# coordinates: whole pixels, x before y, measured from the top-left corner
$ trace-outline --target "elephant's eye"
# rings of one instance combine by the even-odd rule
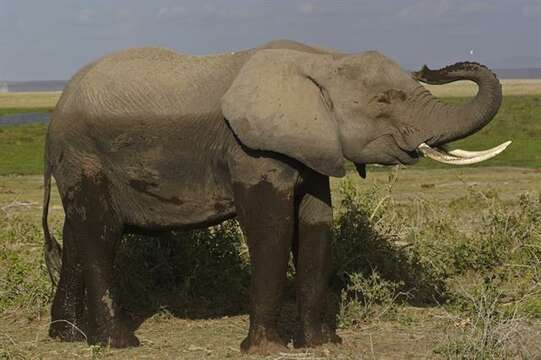
[[[381,93],[375,96],[374,100],[379,103],[391,104],[390,103],[390,98],[387,93],[388,92],[383,92],[385,93]]]
[[[379,103],[390,104],[394,101],[402,101],[406,100],[407,96],[403,91],[395,89],[390,89],[378,94],[374,97],[374,101],[375,101]]]
[[[395,89],[390,89],[388,92],[391,99],[397,99],[395,100],[405,101],[407,97],[406,93],[404,91]]]

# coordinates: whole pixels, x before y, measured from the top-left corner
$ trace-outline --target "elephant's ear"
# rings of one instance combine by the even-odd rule
[[[253,149],[272,151],[286,155],[299,161],[324,175],[340,177],[345,176],[344,161],[336,122],[331,113],[332,103],[325,91],[309,73],[309,69],[324,67],[323,55],[306,54],[298,51],[273,49],[257,51],[243,67],[222,99],[222,112],[240,141],[246,146]],[[318,64],[319,59],[323,64]]]

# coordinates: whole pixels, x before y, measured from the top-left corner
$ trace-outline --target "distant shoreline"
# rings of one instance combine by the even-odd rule
[[[28,113],[19,113],[0,116],[0,127],[8,125],[16,125],[38,123],[48,123],[50,119],[50,113],[40,112],[30,112]]]
[[[0,93],[7,93],[30,92],[40,92],[61,91],[63,90],[67,82],[66,80],[51,80],[47,81],[0,81]]]

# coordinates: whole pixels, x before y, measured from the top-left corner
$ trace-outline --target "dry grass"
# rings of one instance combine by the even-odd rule
[[[429,85],[423,84],[433,95],[440,97],[470,97],[475,95],[477,91],[477,87],[475,83],[467,81],[460,81],[444,85]],[[502,83],[503,95],[508,96],[535,95],[541,95],[541,79],[505,79],[499,81]]]
[[[22,109],[29,108],[27,109],[40,108],[54,108],[62,92],[56,91],[54,92],[32,92],[10,93],[0,93],[0,108],[13,108]]]
[[[506,201],[517,198],[519,194],[527,192],[541,192],[541,169],[536,169],[512,167],[490,167],[484,168],[466,167],[462,168],[452,167],[444,169],[432,169],[428,171],[414,166],[399,169],[398,180],[394,186],[393,198],[400,203],[408,203],[420,198],[427,199],[431,201],[440,201],[449,202],[463,197],[466,188],[475,188],[481,191],[492,191],[497,193],[501,199]],[[389,171],[385,168],[369,168],[367,178],[363,179],[353,173],[349,175],[355,186],[366,189],[374,185],[384,185],[388,181]],[[333,202],[336,206],[341,200],[338,190],[339,185],[343,180],[331,177],[331,185],[333,192]]]

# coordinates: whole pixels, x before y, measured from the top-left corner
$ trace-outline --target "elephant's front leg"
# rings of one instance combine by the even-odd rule
[[[297,300],[300,323],[300,331],[295,340],[295,347],[315,346],[328,342],[340,343],[340,339],[335,333],[334,324],[326,324],[325,319],[329,290],[328,286],[329,282],[331,254],[330,244],[331,236],[332,212],[330,190],[328,177],[316,175],[314,180],[307,183],[306,193],[300,202],[298,210],[299,217],[295,250],[296,256],[296,268]]]
[[[239,184],[235,185],[235,196],[238,218],[247,239],[251,261],[251,301],[249,334],[241,345],[241,350],[250,353],[267,354],[287,350],[285,341],[279,337],[276,327],[280,309],[282,292],[285,284],[290,250],[294,227],[294,206],[293,185],[281,186],[264,181],[253,185],[247,185]]]

